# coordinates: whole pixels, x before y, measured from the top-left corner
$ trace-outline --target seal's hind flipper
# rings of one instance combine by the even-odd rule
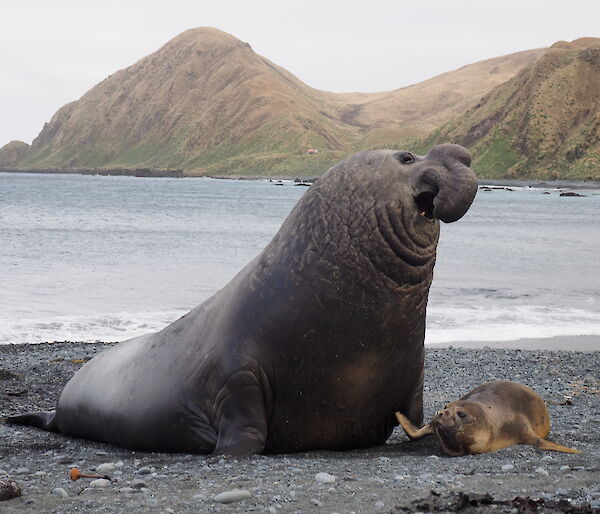
[[[58,432],[58,429],[55,418],[55,411],[40,411],[25,414],[7,417],[5,421],[9,424],[26,425],[36,427],[46,431]]]
[[[412,440],[421,438],[425,436],[435,433],[430,423],[421,428],[420,429],[413,425],[409,419],[400,412],[395,413],[396,418],[401,426],[404,430],[408,437]]]
[[[581,453],[581,451],[576,449],[571,448],[549,441],[544,439],[538,438],[533,444],[537,447],[543,450],[548,450],[561,452],[568,453]]]

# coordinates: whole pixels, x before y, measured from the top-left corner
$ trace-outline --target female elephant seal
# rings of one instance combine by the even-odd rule
[[[33,425],[73,436],[114,443],[135,450],[245,455],[260,452],[290,452],[317,449],[339,450],[384,444],[396,424],[393,412],[399,410],[415,423],[422,422],[423,349],[426,304],[435,260],[440,221],[451,222],[463,217],[478,190],[467,150],[456,144],[434,146],[425,157],[392,150],[366,151],[343,160],[328,171],[301,198],[269,245],[218,293],[163,330],[118,344],[86,363],[65,386],[54,411],[11,417],[9,422]]]
[[[450,403],[442,410],[437,412],[433,420],[419,430],[402,413],[396,412],[397,419],[408,436],[412,439],[417,439],[430,434],[436,434],[445,453],[454,456],[492,452],[516,444],[529,444],[542,449],[570,453],[580,453],[579,450],[569,448],[547,440],[550,428],[550,417],[543,399],[531,389],[518,383],[507,381],[492,381],[479,386],[458,400]]]

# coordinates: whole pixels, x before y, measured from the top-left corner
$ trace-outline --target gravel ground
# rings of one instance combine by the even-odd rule
[[[425,414],[427,419],[446,402],[455,399],[486,380],[499,379],[517,380],[535,389],[548,402],[552,419],[551,440],[583,450],[579,455],[543,452],[528,446],[515,446],[491,454],[451,458],[444,455],[433,437],[410,443],[398,428],[385,446],[350,452],[319,452],[222,460],[214,463],[199,455],[134,452],[99,443],[77,440],[30,428],[0,424],[0,476],[9,475],[22,486],[22,497],[0,502],[0,512],[404,512],[408,511],[527,512],[600,512],[600,352],[533,351],[492,349],[461,349],[449,347],[428,349],[426,363]],[[81,365],[80,359],[86,359],[106,348],[106,344],[58,343],[50,344],[0,346],[0,416],[53,407],[64,384]],[[90,480],[69,481],[69,471],[73,466],[88,474],[103,463],[99,474],[107,474],[114,480],[105,487],[89,487]],[[220,493],[233,490],[240,499],[232,504],[218,503]],[[483,506],[491,497],[499,503]]]

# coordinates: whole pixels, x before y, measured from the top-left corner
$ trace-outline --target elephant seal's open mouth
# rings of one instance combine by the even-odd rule
[[[416,196],[415,199],[419,213],[423,216],[427,218],[432,220],[434,219],[433,215],[434,203],[433,201],[437,193],[426,191]]]

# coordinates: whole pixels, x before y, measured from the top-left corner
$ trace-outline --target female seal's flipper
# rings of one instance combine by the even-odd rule
[[[537,436],[533,436],[533,442],[529,443],[543,450],[548,450],[567,453],[581,453],[581,451],[576,449],[567,447],[541,438]]]
[[[407,435],[411,439],[419,439],[425,436],[430,435],[435,433],[433,429],[429,423],[420,429],[413,425],[411,421],[405,416],[399,412],[395,412],[396,418],[403,429]]]
[[[29,413],[13,416],[6,417],[6,423],[11,424],[33,426],[48,431],[55,432],[59,432],[55,419],[55,411],[41,411],[37,412]]]

